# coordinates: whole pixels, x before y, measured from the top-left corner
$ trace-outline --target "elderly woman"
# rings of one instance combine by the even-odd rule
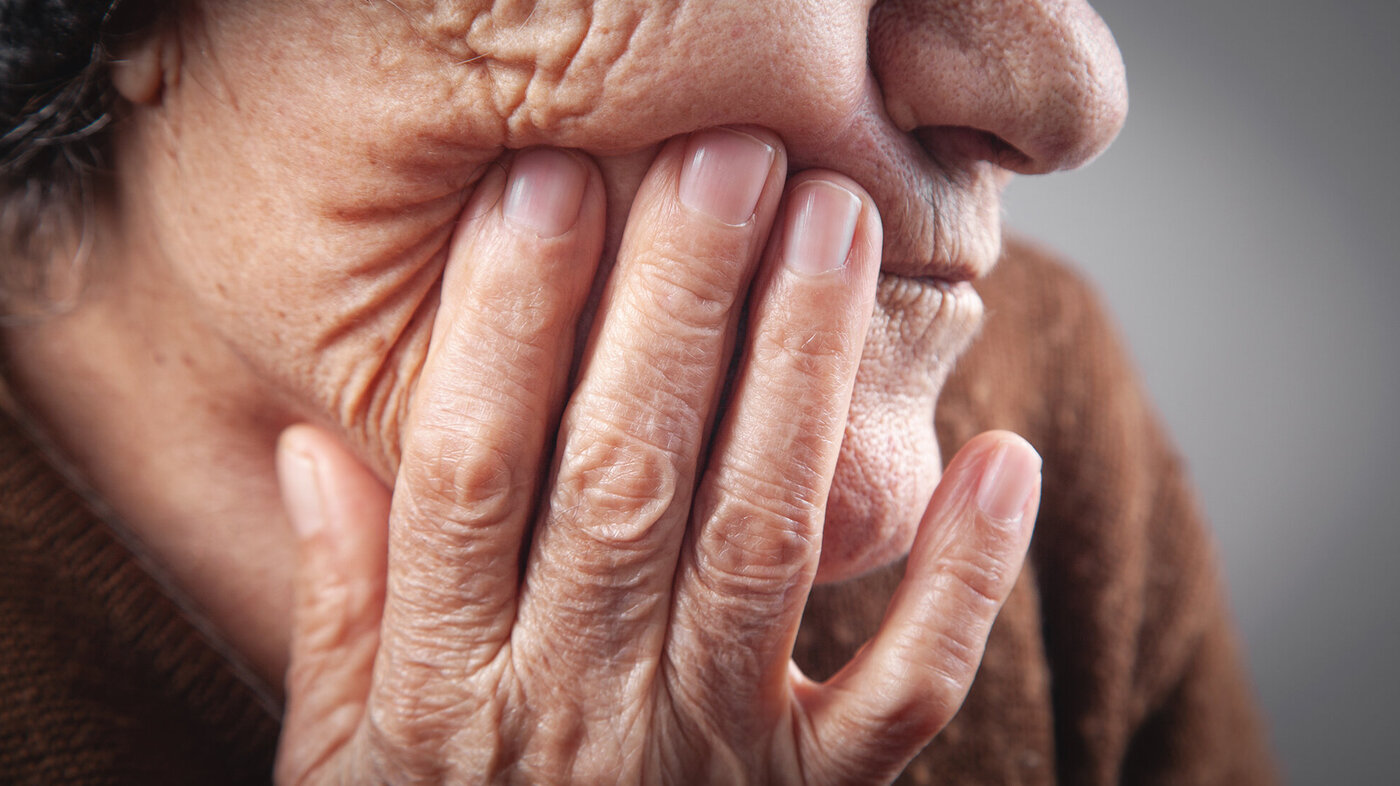
[[[1091,297],[1060,268],[1021,244],[1001,245],[998,195],[1012,173],[1044,173],[1089,161],[1115,136],[1126,110],[1121,62],[1108,31],[1082,0],[433,2],[4,1],[3,20],[5,382],[0,769],[22,782],[105,782],[288,783],[891,781],[1007,783],[1246,782],[1269,777],[1204,538],[1180,472]]]

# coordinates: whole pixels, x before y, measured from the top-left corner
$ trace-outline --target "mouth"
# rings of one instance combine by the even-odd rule
[[[882,265],[882,274],[935,284],[970,282],[982,278],[994,268],[1000,257],[1002,246],[1001,192],[1011,177],[1007,171],[979,161],[966,185],[938,195],[929,201],[935,206],[917,220],[908,223],[916,228],[911,237],[899,239],[888,238]]]
[[[876,296],[876,304],[888,314],[898,316],[906,333],[913,324],[926,323],[934,330],[956,334],[963,333],[981,318],[980,297],[970,279],[935,276],[911,276],[883,271],[879,275]]]
[[[934,286],[957,284],[975,281],[987,275],[995,266],[1001,250],[1000,224],[995,229],[985,232],[973,249],[964,244],[958,253],[936,253],[933,258],[925,261],[890,260],[882,263],[881,276]],[[940,244],[940,250],[948,245]]]

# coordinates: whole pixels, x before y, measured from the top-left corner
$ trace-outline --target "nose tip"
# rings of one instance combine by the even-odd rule
[[[1030,159],[1027,172],[1036,173],[1075,168],[1089,162],[1105,150],[1121,130],[1127,115],[1128,95],[1123,60],[1111,32],[1098,15],[1086,7],[1087,16],[1060,19],[1061,44],[1041,60],[1045,68],[1059,65],[1059,70],[1039,72],[1025,80],[1024,94],[1018,102],[1024,114],[999,119],[1006,132],[992,131],[1001,135]]]
[[[890,118],[905,131],[918,131],[920,140],[935,153],[971,154],[1021,173],[1041,173],[1080,166],[1100,154],[1116,136],[1126,118],[1127,90],[1122,57],[1108,28],[1084,0],[1009,0],[963,3],[952,13],[942,3],[925,0],[885,0],[873,9],[870,21],[870,57]],[[979,132],[984,143],[967,145],[968,129]]]

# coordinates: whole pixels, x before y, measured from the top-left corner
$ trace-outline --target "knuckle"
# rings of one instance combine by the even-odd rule
[[[964,548],[940,562],[939,569],[948,585],[949,598],[957,609],[958,616],[966,616],[970,621],[989,622],[996,614],[1014,577],[1014,572],[1008,563],[996,555],[969,548]]]
[[[928,739],[940,731],[956,714],[961,705],[967,688],[965,684],[936,672],[925,682],[925,692],[911,691],[882,715],[880,733],[882,738],[893,741],[898,740],[906,744],[917,744]]]
[[[355,782],[390,784],[439,784],[447,782],[446,768],[435,754],[402,746],[393,738],[384,734],[371,723],[366,725],[365,738],[367,742],[365,760],[363,764],[356,767]]]
[[[366,764],[357,774],[372,774],[371,783],[424,783],[501,782],[501,775],[518,763],[515,750],[506,740],[527,738],[529,729],[512,721],[510,708],[523,706],[526,698],[515,681],[508,678],[508,658],[498,657],[470,676],[443,672],[433,661],[405,657],[402,652],[390,657],[384,668],[376,668],[374,689],[364,711],[358,739]]]
[[[664,318],[667,324],[677,325],[686,331],[704,335],[715,334],[725,329],[743,283],[743,268],[730,258],[666,253],[664,248],[646,255],[644,263],[637,266],[636,285],[640,300],[639,307],[646,313]]]
[[[954,713],[961,703],[980,665],[990,630],[1011,582],[1011,571],[1005,562],[979,554],[972,554],[942,561],[936,568],[939,576],[936,602],[940,612],[938,621],[929,629],[932,677],[928,687],[931,697]]]
[[[831,375],[833,367],[852,361],[855,347],[852,332],[842,327],[804,326],[798,328],[796,320],[785,317],[757,333],[753,341],[754,359],[763,366],[790,368],[808,377],[824,379]]]
[[[454,730],[459,724],[452,709],[444,706],[429,706],[422,693],[410,694],[400,693],[378,697],[367,706],[363,731],[368,757],[368,770],[392,777],[392,782],[425,783],[443,783],[444,770],[442,753]]]
[[[717,506],[713,513],[707,508],[702,519],[721,515],[738,503],[742,503],[747,511],[790,523],[798,531],[815,531],[822,523],[833,476],[832,462],[838,452],[840,430],[829,436],[810,418],[779,413],[762,413],[764,422],[755,426],[751,436],[726,445],[723,463],[711,469],[703,501]],[[746,423],[737,423],[736,431],[744,430]]]
[[[322,585],[308,591],[308,595],[299,601],[298,624],[305,650],[314,655],[303,662],[322,668],[326,656],[343,653],[352,645],[362,640],[377,627],[377,612],[383,602],[383,587],[377,582],[364,577],[344,582]],[[297,684],[314,684],[308,681]]]
[[[521,266],[500,268],[483,287],[489,287],[489,291],[480,293],[472,302],[476,307],[461,323],[469,329],[478,324],[488,326],[499,339],[511,345],[542,350],[547,349],[550,341],[573,324],[576,317],[567,277],[550,276],[548,271]]]
[[[976,631],[955,622],[932,631],[932,652],[935,658],[927,687],[931,706],[946,707],[950,716],[961,703],[980,665],[985,643]]]
[[[402,467],[403,481],[399,491],[414,521],[416,530],[425,534],[436,533],[451,541],[522,514],[522,501],[527,492],[524,469],[511,459],[512,451],[479,443],[479,435],[470,436],[436,431],[426,440],[416,440]]]
[[[760,588],[785,588],[797,581],[819,550],[821,510],[780,484],[767,483],[769,489],[756,493],[755,485],[747,485],[748,493],[716,493],[697,506],[701,534],[697,555],[697,566],[712,584],[729,592],[751,592]]]
[[[473,413],[496,413],[495,418],[524,419],[539,415],[541,383],[553,377],[554,357],[547,348],[512,340],[498,341],[500,326],[478,325],[479,333],[461,338],[445,338],[445,343],[434,349],[428,361],[435,367],[430,377],[419,380],[411,406],[414,419],[412,436],[419,440],[438,433],[461,439],[487,429],[496,421]]]
[[[668,446],[658,445],[619,429],[609,428],[598,437],[571,438],[561,462],[551,515],[569,521],[582,531],[606,545],[617,547],[645,545],[681,493],[679,458]],[[583,432],[598,432],[595,426],[584,426]]]
[[[945,641],[936,633],[932,638],[918,637],[918,641],[909,641],[902,645],[898,664],[891,667],[871,696],[877,697],[868,706],[870,725],[878,728],[880,739],[920,744],[939,732],[956,715],[965,699],[980,661],[980,653],[971,653],[971,657],[957,657],[950,653],[961,652],[960,643],[954,640],[952,650],[945,651]]]

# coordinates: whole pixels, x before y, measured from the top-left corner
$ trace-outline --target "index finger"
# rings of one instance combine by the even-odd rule
[[[520,549],[540,486],[540,470],[567,381],[575,328],[595,272],[603,237],[604,190],[597,169],[580,155],[539,148],[517,154],[507,174],[495,170],[481,182],[449,251],[429,355],[415,391],[392,503],[389,572],[377,688],[392,691],[396,679],[417,687],[437,674],[468,672],[507,641],[514,616]]]

